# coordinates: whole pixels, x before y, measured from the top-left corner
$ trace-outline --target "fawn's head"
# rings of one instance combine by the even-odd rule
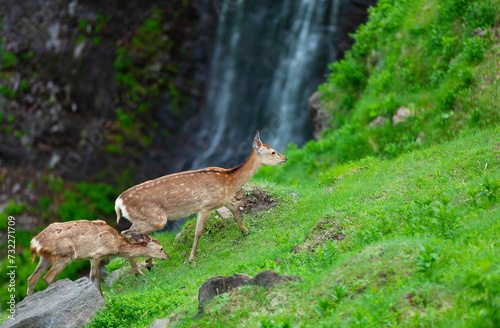
[[[131,234],[132,240],[133,238],[133,243],[140,244],[142,244],[148,247],[148,256],[152,258],[159,259],[167,260],[168,259],[168,255],[163,248],[163,247],[159,241],[155,239],[153,239],[148,235],[142,236],[134,234]]]
[[[271,166],[279,164],[283,164],[287,161],[286,157],[275,150],[268,145],[261,142],[259,133],[257,130],[254,140],[253,144],[253,148],[255,151],[259,159],[263,165]]]

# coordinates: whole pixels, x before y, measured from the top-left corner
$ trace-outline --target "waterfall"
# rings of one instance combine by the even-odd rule
[[[336,48],[333,43],[340,0],[282,0],[278,1],[258,0],[221,0],[216,3],[220,6],[215,45],[210,68],[210,75],[202,119],[203,123],[197,137],[200,154],[192,164],[193,169],[213,165],[231,167],[241,162],[248,153],[254,133],[259,128],[263,141],[281,151],[291,142],[301,145],[311,138],[311,125],[307,110],[307,99],[323,80],[327,64],[336,58]]]

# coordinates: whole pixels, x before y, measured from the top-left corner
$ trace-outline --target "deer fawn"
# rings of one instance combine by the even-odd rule
[[[147,236],[130,235],[135,243],[130,243],[124,238],[112,227],[100,220],[92,221],[80,220],[51,224],[31,240],[30,246],[33,262],[37,254],[40,258],[38,266],[28,280],[28,295],[32,295],[34,288],[40,277],[47,268],[52,265],[43,279],[49,285],[55,281],[58,274],[70,263],[75,260],[90,260],[91,264],[90,280],[95,282],[100,292],[100,269],[99,264],[102,259],[117,256],[132,258],[137,257],[150,257],[167,260],[168,256],[159,242]],[[142,275],[141,271],[137,272]]]
[[[261,166],[266,165],[270,166],[285,163],[287,158],[269,146],[261,142],[258,130],[253,141],[253,149],[248,158],[240,165],[230,169],[211,167],[198,170],[182,172],[165,176],[139,184],[123,192],[116,200],[115,207],[118,223],[122,217],[126,219],[132,224],[128,230],[122,231],[122,235],[127,236],[132,233],[141,234],[146,234],[162,229],[168,220],[174,220],[197,213],[196,229],[193,246],[188,261],[195,265],[196,250],[199,240],[203,232],[205,222],[211,211],[223,206],[227,207],[231,212],[242,233],[247,234],[248,230],[244,225],[237,211],[230,202],[231,199],[240,188],[251,179]],[[135,260],[129,259],[133,268],[137,267]],[[148,268],[152,265],[148,258]]]

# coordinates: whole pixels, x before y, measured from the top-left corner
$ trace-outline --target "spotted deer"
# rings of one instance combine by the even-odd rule
[[[132,223],[129,229],[122,231],[122,235],[127,236],[132,233],[141,234],[147,234],[162,229],[168,220],[175,220],[197,213],[196,229],[192,249],[188,261],[195,264],[197,246],[204,229],[205,222],[210,212],[223,206],[227,207],[231,212],[242,233],[247,234],[248,230],[244,225],[237,211],[230,202],[231,199],[240,188],[251,179],[261,166],[265,165],[270,166],[286,163],[287,158],[269,146],[261,142],[258,130],[253,141],[253,150],[243,163],[233,168],[227,169],[215,167],[210,167],[198,170],[188,171],[168,175],[139,184],[123,192],[116,200],[115,207],[118,223],[123,217]],[[133,268],[137,267],[135,260],[129,259]],[[148,269],[151,265],[148,258]]]
[[[148,257],[167,260],[168,256],[159,242],[146,235],[142,237],[138,235],[132,234],[133,243],[129,242],[112,227],[102,220],[91,221],[81,220],[78,221],[60,222],[51,224],[31,240],[30,247],[33,261],[39,256],[40,260],[35,270],[28,280],[28,295],[32,295],[36,284],[41,276],[50,265],[51,267],[43,279],[49,285],[55,282],[57,275],[70,263],[75,260],[91,260],[90,280],[95,283],[100,292],[100,259],[119,256],[128,258],[143,257]],[[135,272],[142,275],[140,271]]]

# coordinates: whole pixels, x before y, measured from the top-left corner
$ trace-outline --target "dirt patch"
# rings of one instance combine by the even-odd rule
[[[256,186],[245,187],[240,189],[232,199],[231,202],[235,208],[236,208],[243,214],[249,214],[254,215],[260,212],[267,211],[277,206],[278,202],[277,198],[274,197],[265,191]]]
[[[323,219],[318,222],[315,226],[312,231],[308,236],[304,244],[297,246],[294,250],[294,254],[301,251],[314,252],[318,246],[326,242],[335,241],[342,241],[345,239],[345,235],[342,229],[337,220],[333,220]]]

